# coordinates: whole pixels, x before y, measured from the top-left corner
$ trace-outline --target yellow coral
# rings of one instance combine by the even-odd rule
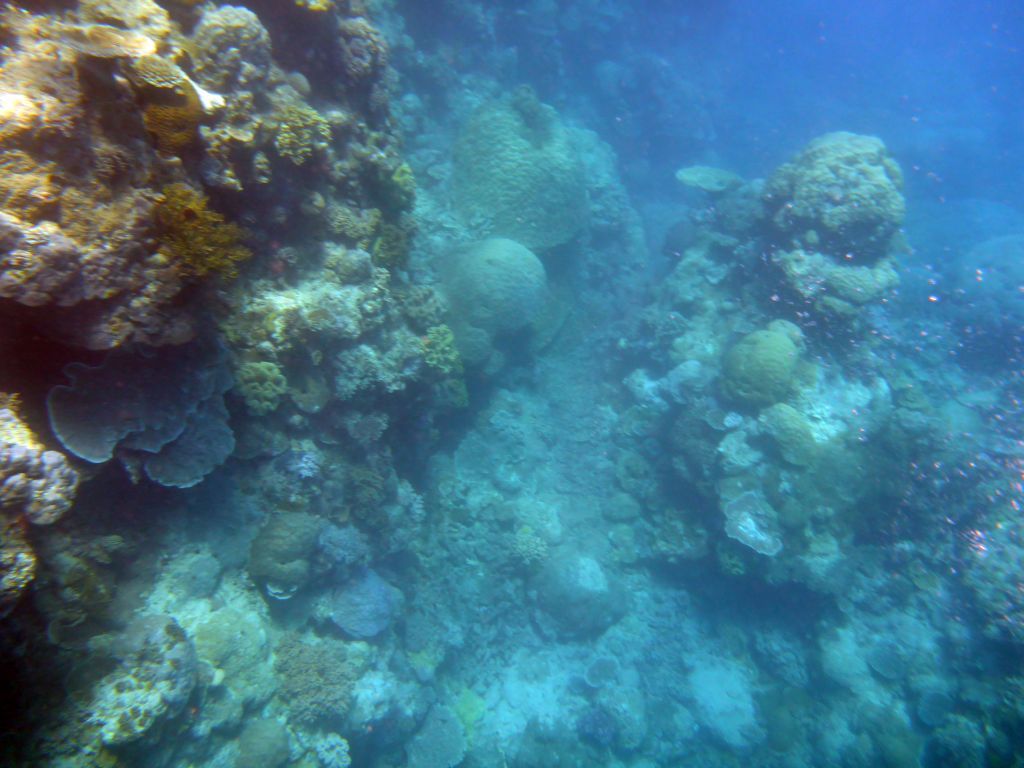
[[[45,446],[39,442],[33,433],[21,418],[19,413],[20,395],[0,392],[0,443],[9,443],[26,447],[35,450],[44,450]]]
[[[296,5],[301,8],[316,12],[325,12],[331,10],[334,6],[333,0],[296,0]]]
[[[314,156],[314,152],[324,149],[332,137],[329,123],[317,111],[305,104],[288,104],[279,110],[277,117],[277,132],[273,143],[281,157],[288,159],[296,165],[302,165]]]
[[[198,135],[198,128],[204,116],[204,107],[199,93],[194,85],[176,64],[158,56],[146,56],[133,63],[129,70],[130,77],[142,103],[144,125],[161,152],[172,154],[179,153],[194,143]]]
[[[184,276],[201,277],[210,272],[217,272],[229,277],[237,277],[237,264],[251,257],[251,250],[240,244],[245,232],[237,225],[226,221],[220,213],[208,209],[207,198],[186,185],[178,183],[164,187],[162,196],[154,208],[154,215],[162,247],[177,263]]]

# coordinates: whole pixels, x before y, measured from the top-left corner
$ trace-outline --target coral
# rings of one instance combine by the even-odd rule
[[[274,514],[260,530],[253,542],[248,565],[250,575],[255,582],[264,588],[269,596],[276,599],[289,599],[309,581],[319,536],[325,523],[320,519],[300,512]]]
[[[291,720],[299,724],[312,725],[342,718],[349,709],[354,684],[361,670],[359,654],[353,652],[350,645],[334,640],[305,642],[293,634],[285,638],[275,649],[275,670],[280,681],[279,697],[287,704]]]
[[[785,403],[777,403],[761,411],[759,421],[762,430],[774,440],[784,460],[798,466],[805,466],[812,463],[818,453],[818,447],[808,422],[798,410]]]
[[[60,519],[73,503],[78,483],[78,474],[68,463],[63,454],[27,444],[10,440],[3,433],[9,431],[9,422],[19,420],[9,407],[0,407],[0,509],[16,509],[31,523],[39,525],[50,524]]]
[[[903,178],[899,167],[878,138],[837,131],[815,139],[790,162],[780,167],[768,180],[764,195],[773,224],[779,232],[811,248],[820,243],[827,253],[837,259],[851,259],[869,263],[886,254],[891,239],[902,224],[905,213],[905,202],[902,194]]]
[[[274,138],[274,145],[279,155],[297,165],[303,165],[316,154],[327,149],[331,138],[330,124],[314,109],[303,103],[287,103],[275,112],[276,131]]]
[[[556,630],[563,636],[569,638],[593,637],[602,633],[625,615],[629,607],[628,596],[623,587],[595,559],[567,548],[562,548],[551,553],[533,580],[532,587],[536,592],[537,605],[555,622]]]
[[[430,710],[419,730],[407,746],[408,768],[453,768],[461,763],[465,755],[467,745],[464,729],[458,717],[446,706],[435,704]]]
[[[746,491],[735,497],[721,500],[722,511],[725,518],[725,531],[728,536],[761,554],[771,557],[776,555],[782,548],[782,542],[777,531],[777,514],[760,492],[754,491]]]
[[[198,138],[198,128],[205,115],[204,105],[200,93],[192,82],[179,67],[172,62],[159,56],[151,55],[134,61],[127,69],[141,105],[145,128],[160,151],[167,154],[179,154],[193,144]]]
[[[258,719],[248,723],[239,737],[238,755],[235,762],[236,768],[252,768],[256,766],[264,766],[268,768],[279,768],[289,761],[290,752],[288,731],[281,723],[272,719]]]
[[[259,415],[265,415],[276,410],[282,397],[288,390],[287,381],[280,366],[268,361],[244,362],[238,369],[236,375],[236,387],[250,412]]]
[[[702,722],[715,736],[734,749],[739,750],[748,749],[764,740],[765,734],[758,721],[753,695],[753,683],[746,668],[739,663],[728,659],[705,656],[693,659],[689,679],[689,689],[694,697],[696,711]]]
[[[253,11],[241,6],[223,5],[205,8],[192,35],[194,75],[204,86],[223,93],[260,90],[269,79],[273,65],[271,40],[269,34]]]
[[[495,337],[524,329],[539,316],[547,297],[546,274],[542,263],[528,248],[512,240],[492,238],[452,253],[442,267],[444,289],[451,307],[451,322],[463,360],[469,366],[482,366],[490,357]]]
[[[736,174],[729,171],[713,167],[697,165],[683,168],[676,172],[675,177],[682,185],[715,195],[723,193],[742,185],[744,180]]]
[[[508,237],[529,248],[546,249],[568,242],[585,226],[587,201],[583,166],[569,132],[561,122],[553,108],[540,103],[530,90],[524,90],[508,99],[486,104],[476,111],[459,136],[455,150],[453,185],[455,208],[464,222],[484,236]]]
[[[136,619],[112,644],[112,653],[119,665],[98,683],[91,706],[92,720],[104,744],[119,745],[138,740],[160,723],[180,713],[188,701],[196,682],[197,663],[192,643],[177,622],[168,616],[148,615]]]
[[[323,561],[338,573],[345,573],[354,566],[364,565],[368,563],[372,553],[366,537],[356,528],[350,525],[340,526],[328,524],[321,533],[318,540],[318,548],[319,554]]]
[[[451,329],[446,325],[442,324],[430,327],[422,339],[424,359],[425,363],[443,376],[459,375],[463,374],[463,365],[456,344],[455,337]]]
[[[342,19],[338,29],[343,72],[350,84],[365,85],[380,78],[387,65],[389,56],[387,45],[383,37],[364,17]]]
[[[166,487],[189,488],[201,482],[208,474],[221,465],[234,450],[235,440],[233,432],[228,423],[228,412],[222,396],[217,395],[202,401],[188,420],[182,433],[170,443],[161,448],[157,454],[145,460],[143,466],[145,473],[150,480]]]
[[[368,246],[374,233],[379,225],[381,213],[376,208],[369,211],[358,210],[346,205],[333,201],[328,203],[326,211],[326,216],[328,227],[332,233],[362,247],[364,244]]]
[[[373,570],[367,568],[362,575],[348,582],[334,591],[328,599],[326,609],[329,620],[351,637],[358,639],[368,639],[376,636],[388,629],[398,614],[402,604],[402,596],[400,591],[385,581]]]
[[[778,330],[765,329],[754,332],[744,337],[727,351],[723,359],[721,384],[723,392],[732,399],[754,406],[769,405],[783,399],[790,392],[799,359],[799,347],[788,335]]]
[[[2,516],[0,520],[0,619],[4,618],[13,608],[21,596],[32,583],[36,575],[37,565],[37,558],[26,535],[26,529],[18,520]]]
[[[320,763],[321,768],[350,768],[352,761],[349,752],[349,745],[347,740],[333,732],[318,736],[314,741],[313,749]]]
[[[390,176],[385,197],[391,203],[390,207],[397,210],[411,210],[415,201],[416,189],[416,181],[414,173],[408,163],[402,162]]]
[[[208,208],[208,200],[189,186],[177,183],[165,187],[154,209],[154,217],[161,246],[183,275],[190,277],[202,277],[213,271],[230,278],[237,276],[237,264],[251,257],[251,251],[240,243],[245,233],[237,224],[226,222],[223,215]]]
[[[136,58],[151,55],[157,50],[156,41],[143,34],[105,24],[96,23],[83,25],[61,24],[55,25],[48,33],[61,43],[89,56],[100,58]]]
[[[891,258],[885,257],[879,259],[871,266],[839,263],[832,258],[816,251],[795,249],[790,251],[782,250],[775,251],[771,256],[773,263],[780,267],[790,286],[803,298],[814,301],[816,309],[821,312],[850,317],[856,316],[859,306],[877,301],[893,291],[899,285],[899,278]]]
[[[271,652],[267,635],[260,616],[254,612],[222,606],[194,629],[194,644],[199,658],[223,674],[224,683],[243,705],[258,704],[267,700],[273,692],[275,686],[271,668],[267,661]]]
[[[512,552],[516,559],[525,565],[530,566],[543,561],[548,557],[549,547],[547,541],[539,535],[528,525],[521,525],[515,531],[512,542]]]
[[[409,232],[404,228],[394,224],[385,223],[380,225],[378,237],[374,241],[371,252],[374,264],[392,270],[404,268],[408,258],[410,243]]]
[[[111,354],[101,366],[69,365],[64,371],[73,383],[52,388],[46,401],[51,427],[62,444],[75,455],[92,463],[107,462],[117,450],[124,456],[134,451],[152,480],[182,487],[196,483],[228,457],[234,446],[221,394],[232,384],[221,350],[198,342],[186,346],[136,354],[121,352]]]
[[[146,148],[140,122],[131,118],[133,107],[128,89],[114,83],[98,83],[75,64],[75,56],[61,56],[52,44],[23,37],[5,55],[0,71],[0,91],[6,96],[0,111],[0,238],[0,298],[6,309],[28,319],[37,330],[70,344],[105,350],[128,340],[150,343],[185,342],[192,334],[191,310],[184,301],[172,306],[182,287],[180,277],[151,246],[151,183],[157,171],[158,155]]]
[[[363,344],[341,352],[335,358],[334,392],[340,399],[349,399],[358,393],[375,389],[391,393],[402,391],[415,376],[422,358],[422,345],[417,337],[400,328],[375,345]]]

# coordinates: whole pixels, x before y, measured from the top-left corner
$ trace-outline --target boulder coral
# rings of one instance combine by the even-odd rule
[[[815,139],[791,161],[781,166],[767,181],[763,197],[777,233],[791,243],[802,243],[810,248],[815,246],[837,258],[851,258],[860,263],[870,263],[887,254],[891,239],[902,225],[906,207],[902,193],[903,179],[901,170],[879,138],[844,132],[834,132]]]
[[[459,351],[467,365],[481,365],[490,356],[495,338],[525,329],[538,318],[547,298],[547,285],[545,267],[532,251],[516,241],[500,238],[491,238],[451,253],[443,268],[443,284],[452,312],[451,324],[459,345]]]
[[[456,211],[469,226],[482,235],[511,238],[532,249],[546,249],[569,242],[586,225],[587,197],[583,165],[571,134],[552,107],[541,103],[529,88],[518,90],[509,98],[484,104],[471,117],[458,138],[455,150],[453,186]]]
[[[776,328],[756,331],[742,338],[727,351],[723,359],[721,384],[723,392],[731,399],[750,406],[761,406],[770,405],[784,399],[791,391],[800,355],[800,349],[791,336]]]

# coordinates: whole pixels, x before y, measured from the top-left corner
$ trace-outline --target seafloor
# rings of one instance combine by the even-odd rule
[[[1024,557],[1021,329],[1024,322],[1024,208],[1001,191],[928,194],[927,150],[888,140],[864,114],[845,125],[788,114],[789,134],[773,134],[755,104],[722,106],[729,71],[687,70],[644,49],[633,4],[395,0],[58,0],[9,4],[0,19],[0,526],[0,761],[4,766],[195,768],[408,768],[594,766],[988,768],[1024,766]],[[653,29],[692,25],[671,3],[648,2]]]

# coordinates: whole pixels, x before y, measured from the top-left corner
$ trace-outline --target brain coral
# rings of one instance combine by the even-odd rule
[[[523,328],[542,307],[546,289],[546,274],[542,263],[528,248],[513,240],[498,238],[491,238],[477,243],[453,255],[447,265],[445,284],[454,314],[460,321],[493,334],[512,332]]]
[[[743,338],[727,351],[723,360],[722,389],[731,398],[753,406],[770,405],[784,398],[790,390],[799,356],[799,348],[791,336],[777,329],[767,329],[753,332]]]
[[[845,257],[849,254],[861,261],[873,261],[886,254],[890,240],[902,224],[905,213],[905,203],[902,193],[903,179],[901,170],[879,138],[837,131],[815,139],[790,162],[781,166],[768,180],[765,190],[765,201],[776,229],[793,243],[801,242],[809,246],[818,246],[835,257]]]
[[[584,227],[587,211],[587,197],[582,163],[570,134],[553,108],[539,102],[533,92],[526,88],[506,99],[485,104],[470,119],[458,139],[455,150],[453,181],[456,211],[467,223],[485,234],[513,238],[529,248],[545,249],[568,242]]]

